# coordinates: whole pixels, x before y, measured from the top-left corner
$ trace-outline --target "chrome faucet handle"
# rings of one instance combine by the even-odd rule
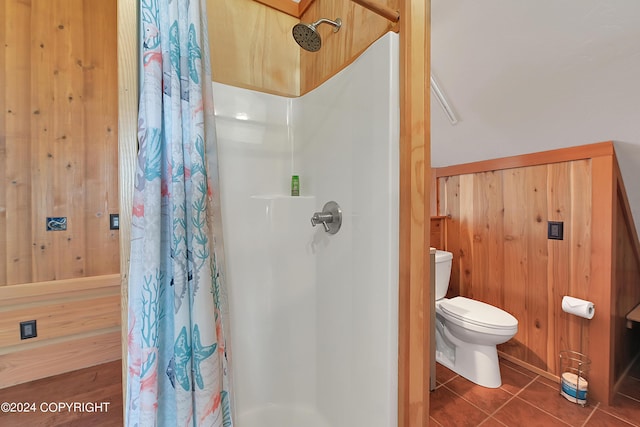
[[[314,227],[321,223],[323,226],[325,231],[331,234],[335,234],[340,229],[342,218],[342,213],[340,207],[333,201],[325,204],[322,212],[315,212],[311,218],[311,223]]]
[[[311,219],[311,223],[314,227],[319,224],[321,223],[323,225],[326,232],[329,232],[330,230],[328,223],[334,222],[333,221],[333,216],[331,213],[319,212],[315,212]]]

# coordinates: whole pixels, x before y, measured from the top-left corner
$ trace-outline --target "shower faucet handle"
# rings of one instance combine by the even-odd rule
[[[321,223],[324,227],[326,232],[330,231],[328,223],[334,222],[333,221],[333,215],[330,213],[317,212],[315,213],[314,213],[311,219],[311,223],[314,227],[317,225]]]
[[[334,201],[330,201],[325,204],[322,212],[315,212],[311,218],[311,223],[314,227],[319,224],[323,225],[325,232],[333,234],[337,233],[341,226],[342,218],[342,212],[338,204]]]

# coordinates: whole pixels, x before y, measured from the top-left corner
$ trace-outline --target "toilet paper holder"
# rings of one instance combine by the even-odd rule
[[[571,402],[579,404],[584,407],[587,403],[588,387],[588,380],[591,361],[585,354],[579,352],[568,350],[562,350],[560,353],[560,395],[564,397]]]
[[[580,317],[580,334],[579,339],[580,347],[580,351],[565,350],[561,350],[559,354],[560,380],[560,394],[571,402],[579,404],[584,407],[587,403],[589,370],[590,370],[591,361],[587,355],[582,352],[583,340],[583,334],[586,322],[593,318],[595,313],[594,305],[591,301],[583,300],[574,297],[564,296],[562,300],[562,310],[568,314]]]

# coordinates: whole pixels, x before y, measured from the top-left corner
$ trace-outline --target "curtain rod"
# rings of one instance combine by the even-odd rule
[[[392,9],[384,5],[382,5],[370,0],[350,0],[389,20],[393,22],[398,22],[400,18],[399,12]]]

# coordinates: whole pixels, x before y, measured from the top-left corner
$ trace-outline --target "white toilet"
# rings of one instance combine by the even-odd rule
[[[436,279],[436,361],[471,381],[484,387],[495,388],[502,386],[496,346],[509,340],[517,333],[518,321],[514,316],[492,305],[460,296],[449,299],[445,298],[448,289],[453,255],[449,252],[438,250],[435,257],[436,261],[435,273]]]

